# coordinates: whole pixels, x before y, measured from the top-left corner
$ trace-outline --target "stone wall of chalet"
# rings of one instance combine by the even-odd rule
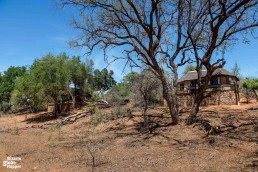
[[[233,91],[219,91],[213,94],[209,97],[204,100],[203,101],[201,105],[203,106],[214,105],[235,105],[236,103],[236,99],[235,92]],[[190,94],[181,94],[177,96],[179,97],[178,98],[180,106],[189,107],[192,105],[193,99],[192,95]]]

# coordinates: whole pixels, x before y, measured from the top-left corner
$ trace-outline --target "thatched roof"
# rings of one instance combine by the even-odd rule
[[[178,83],[185,81],[195,80],[198,79],[197,71],[189,71],[178,80]],[[220,69],[216,69],[213,73],[212,76],[218,75],[222,75],[236,77],[238,81],[238,78],[232,73],[231,73],[228,71],[222,68],[218,68]],[[206,70],[202,70],[202,77],[206,76],[207,71]]]

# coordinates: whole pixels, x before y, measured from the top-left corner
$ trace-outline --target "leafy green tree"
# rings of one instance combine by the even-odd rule
[[[39,60],[35,60],[32,66],[32,69],[36,71],[35,72],[37,75],[38,81],[42,84],[44,92],[45,95],[50,97],[54,103],[55,105],[55,115],[57,115],[58,106],[58,102],[61,98],[62,93],[63,94],[67,94],[67,93],[69,89],[69,84],[70,78],[67,61],[68,63],[68,57],[65,53],[61,53],[60,55],[55,56],[51,54],[49,54],[45,56],[41,59]]]
[[[113,77],[114,72],[111,69],[108,73],[108,70],[105,68],[100,71],[99,69],[94,70],[94,74],[93,85],[95,90],[100,92],[102,97],[103,97],[105,91],[107,91],[109,89],[114,85],[116,85],[116,82]]]
[[[71,81],[74,85],[75,89],[80,88],[82,88],[84,86],[85,80],[87,76],[87,72],[85,64],[81,62],[80,57],[78,56],[73,56],[71,60],[70,59],[68,63],[68,67],[70,74],[70,79]]]
[[[117,84],[112,86],[106,95],[107,100],[114,105],[119,105],[123,103],[125,102],[123,101],[130,99],[130,97],[133,92],[132,87],[139,74],[136,72],[133,72],[129,73],[123,77],[122,82],[121,82]]]
[[[253,92],[253,93],[256,97],[257,102],[258,100],[258,79],[256,78],[246,78],[242,83],[242,87],[244,90],[244,94],[247,100],[247,102],[248,104],[251,96],[251,93],[249,92]]]
[[[16,82],[14,91],[12,93],[12,101],[14,102],[15,106],[19,107],[24,106],[29,107],[35,111],[33,112],[36,112],[43,107],[47,101],[48,96],[45,96],[43,88],[44,88],[37,75],[37,74],[33,68],[30,71],[18,79]]]
[[[127,99],[129,99],[130,91],[129,86],[127,84],[123,83],[119,83],[111,87],[111,89],[107,92],[106,97],[107,101],[113,105],[117,105],[121,104]]]
[[[139,73],[135,72],[131,72],[129,73],[123,77],[122,83],[130,85],[132,85],[136,79],[139,75]]]
[[[87,64],[82,62],[79,56],[73,56],[68,62],[68,68],[70,76],[70,83],[74,85],[74,90],[73,95],[71,92],[71,94],[73,101],[73,105],[75,108],[75,102],[76,104],[75,97],[79,95],[78,90],[78,89],[83,90],[87,90],[88,92],[90,88],[83,89],[87,86],[86,85],[87,83],[88,88],[91,83],[92,73],[92,63]]]
[[[22,76],[16,80],[15,84],[15,88],[12,94],[12,99],[16,106],[24,106],[31,107],[35,112],[43,106],[44,106],[47,101],[52,101],[55,105],[55,114],[57,114],[58,106],[58,102],[62,100],[62,95],[66,95],[70,94],[75,102],[75,96],[78,95],[77,91],[78,89],[85,90],[92,90],[92,85],[93,79],[92,72],[94,63],[92,61],[88,61],[84,64],[78,56],[73,56],[70,60],[64,52],[56,56],[51,54],[45,56],[40,59],[35,60],[28,71]],[[73,84],[75,88],[73,94],[70,85]]]
[[[25,66],[19,67],[10,66],[6,71],[5,70],[2,76],[1,74],[0,85],[0,101],[3,102],[1,101],[9,102],[10,100],[12,91],[14,90],[15,84],[16,79],[20,77],[25,74],[26,70],[26,68]]]

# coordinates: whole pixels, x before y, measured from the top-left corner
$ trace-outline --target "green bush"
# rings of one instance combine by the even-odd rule
[[[2,102],[0,105],[0,110],[4,112],[5,114],[9,109],[10,111],[11,106],[8,102]]]
[[[104,115],[103,114],[101,110],[97,108],[95,108],[95,113],[92,117],[91,120],[91,124],[95,125],[95,126],[102,122],[103,120]]]
[[[123,117],[127,115],[126,111],[120,104],[116,104],[116,106],[114,108],[114,114],[116,117],[117,118],[121,117],[122,116]]]

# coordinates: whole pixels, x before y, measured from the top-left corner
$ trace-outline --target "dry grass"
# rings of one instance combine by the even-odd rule
[[[103,112],[101,122],[92,124],[91,116],[80,119],[75,123],[56,128],[49,125],[40,126],[60,120],[61,119],[44,118],[39,114],[28,114],[28,122],[24,121],[24,116],[0,117],[0,161],[5,160],[7,156],[18,156],[22,158],[21,164],[22,168],[15,171],[54,171],[91,171],[94,163],[94,171],[185,171],[257,171],[258,149],[258,134],[257,130],[258,114],[258,110],[248,110],[249,107],[258,106],[258,103],[253,103],[248,105],[244,104],[240,106],[213,106],[202,108],[200,114],[202,118],[210,120],[212,125],[220,125],[223,132],[219,135],[206,137],[206,132],[197,127],[187,126],[183,123],[188,113],[187,109],[182,112],[180,117],[181,123],[176,126],[166,126],[170,121],[169,116],[162,115],[162,110],[153,109],[149,111],[152,130],[151,134],[149,129],[143,129],[141,126],[142,119],[140,109],[131,109],[132,117],[130,118],[123,116],[117,119],[105,117],[113,113],[113,109],[108,109]],[[8,171],[1,166],[0,171]],[[39,116],[42,121],[35,120]]]

